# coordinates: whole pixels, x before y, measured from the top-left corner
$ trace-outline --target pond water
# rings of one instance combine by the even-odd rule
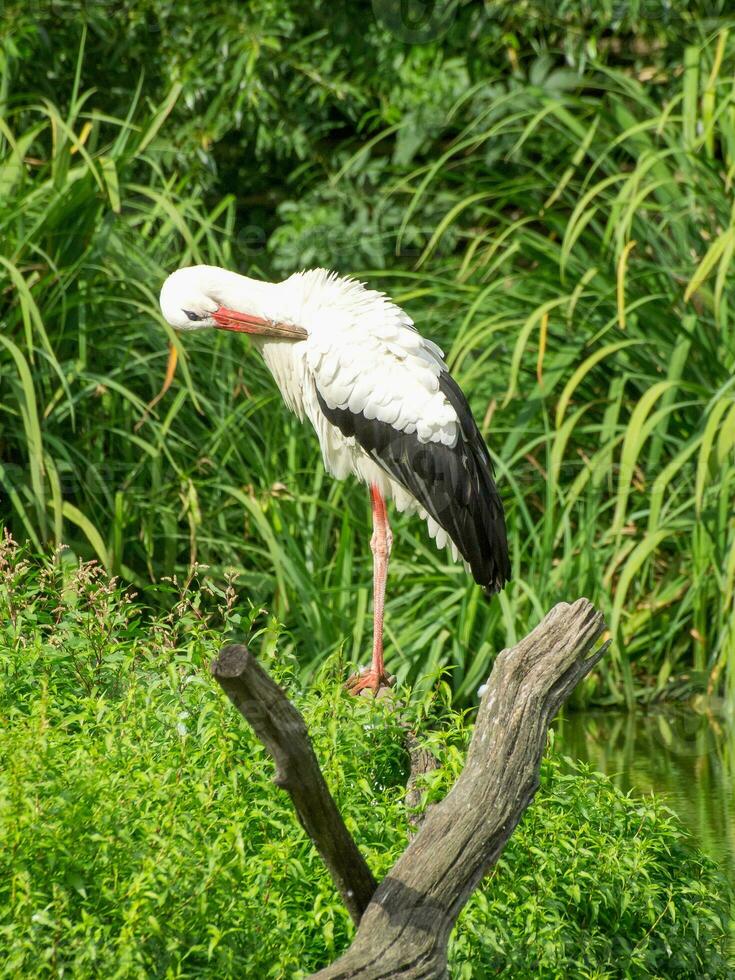
[[[590,764],[605,773],[623,790],[663,797],[689,830],[701,848],[721,866],[735,886],[735,724],[724,719],[682,708],[667,708],[624,714],[605,712],[568,713],[556,721],[555,751]]]

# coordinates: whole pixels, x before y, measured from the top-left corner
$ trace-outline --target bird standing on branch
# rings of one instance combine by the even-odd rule
[[[159,297],[163,316],[175,330],[215,328],[249,333],[263,356],[288,407],[301,419],[307,416],[316,431],[327,471],[340,480],[352,474],[369,487],[373,512],[374,628],[372,664],[347,683],[353,694],[367,688],[376,693],[389,682],[383,659],[383,615],[388,562],[392,541],[385,500],[392,499],[398,510],[420,514],[438,547],[449,547],[455,559],[460,558],[489,595],[501,589],[511,576],[502,503],[495,484],[488,450],[461,389],[449,374],[441,349],[418,333],[408,315],[385,296],[355,281],[321,269],[298,273],[280,283],[265,283],[217,267],[196,266],[177,270],[165,281]]]

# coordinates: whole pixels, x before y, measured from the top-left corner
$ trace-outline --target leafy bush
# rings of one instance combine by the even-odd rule
[[[338,682],[344,666],[332,662],[308,693],[299,689],[294,659],[282,654],[276,625],[241,607],[231,586],[221,592],[208,583],[167,587],[183,594],[167,618],[154,616],[91,565],[79,565],[62,552],[42,564],[28,560],[6,539],[0,554],[0,867],[0,976],[298,977],[333,959],[348,942],[353,928],[312,848],[305,839],[284,796],[268,781],[272,768],[262,748],[214,685],[206,669],[225,631],[258,631],[261,657],[302,708],[332,790],[378,878],[391,866],[406,843],[405,759],[397,716],[380,702],[347,698]],[[453,937],[451,960],[454,977],[621,977],[630,976],[725,977],[726,896],[712,865],[687,844],[676,821],[658,802],[624,797],[601,776],[575,772],[553,759],[544,764],[542,789],[493,873],[467,906]],[[439,728],[426,737],[445,765],[428,782],[428,800],[441,797],[460,769],[471,728],[467,718],[448,707],[448,688],[440,685],[430,699],[407,709],[417,721],[429,714]]]
[[[190,180],[213,191],[240,189],[242,217],[252,224],[252,213],[272,224],[274,205],[283,198],[289,179],[303,186],[329,169],[331,156],[364,133],[401,121],[400,160],[426,153],[427,138],[438,123],[436,94],[447,90],[446,77],[461,74],[469,86],[485,80],[489,66],[526,65],[544,51],[555,52],[577,69],[593,58],[612,66],[645,67],[652,56],[664,67],[681,60],[684,42],[714,29],[727,11],[727,0],[702,0],[685,4],[576,0],[561,5],[544,0],[478,4],[468,0],[440,2],[435,17],[427,16],[428,5],[402,8],[386,0],[336,0],[328,5],[299,0],[215,0],[204,8],[194,0],[171,4],[153,0],[57,0],[30,6],[22,0],[8,0],[3,9],[2,49],[13,93],[65,100],[74,77],[76,54],[84,36],[95,87],[104,93],[109,115],[126,116],[131,94],[141,84],[143,97],[159,105],[175,85],[185,93],[174,113],[167,141]],[[309,162],[307,181],[298,166]]]

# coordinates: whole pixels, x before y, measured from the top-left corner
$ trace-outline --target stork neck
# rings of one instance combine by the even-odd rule
[[[276,284],[256,280],[225,269],[216,269],[212,283],[212,293],[222,305],[241,312],[251,314],[255,316],[272,318],[275,312],[277,296]]]

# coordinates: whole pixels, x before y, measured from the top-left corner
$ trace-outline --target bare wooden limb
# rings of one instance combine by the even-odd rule
[[[303,718],[281,689],[260,666],[244,646],[230,645],[223,648],[211,668],[213,675],[235,706],[246,719],[277,765],[274,783],[289,792],[301,824],[317,848],[353,920],[359,921],[377,887],[377,883],[347,829],[327,786],[314,753]]]
[[[301,714],[242,646],[225,646],[211,671],[276,761],[276,784],[289,791],[300,820],[320,852],[358,929],[351,947],[336,963],[314,975],[314,980],[440,980],[447,977],[447,943],[458,914],[483,877],[493,866],[537,789],[548,727],[559,707],[604,653],[606,645],[590,656],[590,651],[605,629],[602,617],[586,599],[558,604],[528,637],[498,656],[483,695],[464,771],[447,797],[430,808],[419,831],[377,890],[375,881],[344,824],[322,776]],[[433,763],[416,744],[409,743],[413,770],[427,770]]]
[[[376,892],[361,921],[351,947],[337,962],[314,975],[314,980],[396,980],[436,980],[447,976],[447,943],[458,914],[483,877],[494,864],[538,787],[540,762],[545,748],[548,726],[560,706],[599,659],[605,648],[590,656],[590,651],[605,629],[603,618],[588,601],[582,598],[573,604],[559,603],[523,641],[498,656],[482,699],[466,765],[448,796],[430,809],[419,831]]]

